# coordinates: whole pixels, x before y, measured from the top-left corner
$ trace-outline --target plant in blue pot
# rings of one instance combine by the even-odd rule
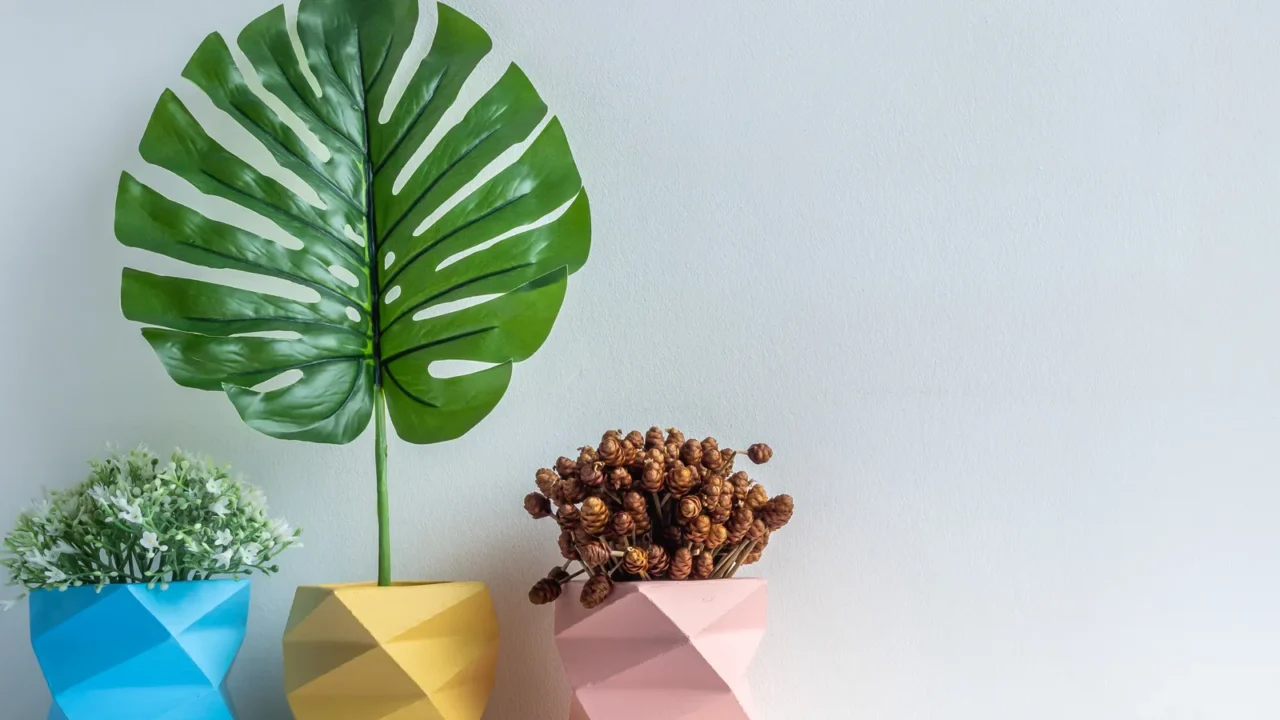
[[[224,681],[243,640],[249,608],[250,574],[276,572],[276,555],[298,543],[299,531],[268,514],[263,492],[208,460],[176,450],[166,464],[144,448],[92,462],[89,478],[68,490],[51,493],[22,514],[5,540],[1,564],[9,569],[11,584],[24,588],[29,595],[31,641],[53,698],[49,720],[229,720],[234,716],[224,693]]]

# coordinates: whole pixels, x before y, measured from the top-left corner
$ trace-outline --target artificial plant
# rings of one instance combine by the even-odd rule
[[[548,336],[565,294],[567,277],[585,263],[591,242],[588,200],[560,123],[514,64],[468,108],[448,112],[492,45],[487,33],[461,13],[441,4],[430,50],[417,62],[409,51],[418,22],[418,0],[302,0],[296,16],[296,44],[289,31],[295,20],[280,6],[250,23],[237,38],[242,65],[254,71],[243,77],[232,49],[218,33],[205,39],[182,74],[274,160],[275,167],[218,142],[176,93],[165,91],[151,116],[139,149],[144,160],[176,175],[202,193],[232,203],[277,225],[286,236],[270,238],[169,198],[127,172],[120,179],[114,224],[119,242],[205,268],[238,270],[293,284],[291,296],[125,268],[120,295],[125,316],[149,326],[141,330],[172,378],[183,386],[225,393],[248,426],[274,437],[323,443],[351,443],[374,418],[379,538],[379,585],[391,583],[386,454],[386,415],[401,438],[418,445],[459,438],[495,408],[508,386],[513,363],[530,357]],[[431,364],[448,359],[486,363],[485,369],[451,378],[431,373]]]

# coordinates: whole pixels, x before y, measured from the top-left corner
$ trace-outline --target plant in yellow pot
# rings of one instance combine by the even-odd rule
[[[422,444],[452,440],[466,433],[497,405],[509,384],[513,364],[531,356],[548,336],[564,297],[568,276],[584,264],[590,245],[589,205],[562,127],[515,64],[473,102],[455,102],[492,44],[486,32],[459,12],[440,4],[429,50],[417,53],[418,0],[302,0],[295,17],[277,8],[248,24],[233,47],[218,33],[204,40],[182,73],[199,103],[166,91],[153,112],[140,147],[143,159],[185,182],[178,200],[126,172],[119,181],[115,231],[120,242],[203,268],[251,273],[257,281],[230,285],[206,270],[198,280],[124,269],[121,296],[125,316],[148,326],[142,332],[176,383],[226,394],[247,425],[276,438],[338,444],[355,441],[373,418],[379,538],[378,583],[299,588],[285,634],[285,673],[290,702],[297,718],[480,718],[492,682],[497,650],[497,627],[487,590],[481,583],[397,583],[391,578],[386,417],[402,440]],[[431,371],[434,362],[480,362],[484,368],[463,374]]]

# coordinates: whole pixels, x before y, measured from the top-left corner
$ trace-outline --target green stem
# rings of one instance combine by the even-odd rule
[[[387,483],[387,455],[385,398],[381,387],[376,387],[375,392],[375,457],[377,481],[377,503],[379,542],[378,564],[379,568],[378,584],[381,588],[391,585],[391,548],[389,514],[389,499]]]

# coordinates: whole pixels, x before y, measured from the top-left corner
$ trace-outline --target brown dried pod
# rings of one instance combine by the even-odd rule
[[[653,462],[661,468],[664,467],[667,461],[665,450],[661,447],[648,449],[643,455],[644,463]]]
[[[580,599],[583,606],[588,609],[593,609],[603,604],[607,600],[613,589],[613,583],[606,574],[594,574],[584,585]]]
[[[728,478],[728,482],[733,486],[735,499],[740,503],[744,502],[751,484],[750,477],[744,472],[740,471],[734,473]]]
[[[680,461],[680,456],[681,446],[673,443],[668,443],[664,448],[664,453],[666,460],[666,464],[670,465]]]
[[[633,520],[634,526],[634,533],[638,536],[642,536],[649,532],[652,528],[651,517],[647,512],[640,514],[630,514]]]
[[[696,475],[690,468],[677,462],[668,472],[666,483],[666,488],[674,497],[682,497],[688,494],[694,487],[697,481]]]
[[[623,569],[628,573],[634,575],[646,575],[648,568],[648,559],[647,554],[643,549],[636,547],[627,548],[623,561]]]
[[[545,578],[538,581],[529,592],[529,598],[530,602],[536,605],[542,605],[551,603],[558,599],[562,594],[563,588],[562,584],[550,578]]]
[[[760,484],[755,484],[749,490],[745,502],[746,507],[754,511],[757,511],[769,502],[769,498],[767,492]]]
[[[556,514],[556,519],[562,529],[570,531],[578,527],[581,520],[581,514],[578,508],[572,504],[565,504],[560,507]]]
[[[611,470],[608,477],[610,487],[616,490],[623,490],[631,487],[632,483],[632,477],[630,471],[623,467],[616,467]]]
[[[727,540],[727,530],[725,526],[721,524],[712,524],[705,543],[707,548],[712,550],[716,550],[723,546]]]
[[[705,543],[712,526],[711,519],[704,515],[699,515],[686,524],[684,530],[685,540],[696,544]]]
[[[573,536],[570,531],[562,531],[558,539],[559,546],[562,557],[567,560],[578,560],[579,556]]]
[[[733,496],[727,492],[721,496],[717,505],[708,509],[708,516],[712,519],[713,523],[727,523],[732,514],[733,510]]]
[[[598,536],[604,534],[608,527],[611,519],[611,513],[609,507],[600,497],[594,496],[587,498],[583,503],[580,511],[582,527],[590,534]]]
[[[668,572],[670,564],[670,557],[662,546],[657,544],[649,544],[646,549],[648,561],[648,573],[650,577],[662,577]]]
[[[645,448],[645,436],[638,431],[633,430],[624,435],[624,442],[630,442],[635,448],[640,449]]]
[[[647,513],[647,503],[644,496],[639,491],[631,490],[622,495],[622,506],[628,513],[637,514]]]
[[[747,532],[746,539],[754,542],[760,539],[766,534],[768,533],[768,526],[760,519],[758,518],[753,521],[751,528]]]
[[[724,463],[722,455],[718,449],[714,448],[702,452],[701,464],[706,468],[714,471],[722,468]]]
[[[689,547],[682,546],[677,548],[671,556],[670,565],[668,572],[668,577],[673,580],[683,580],[688,578],[692,572],[693,562],[693,556]]]
[[[552,512],[552,507],[550,499],[543,494],[534,492],[527,495],[524,500],[524,507],[531,517],[535,519],[543,519],[551,516]]]
[[[643,474],[641,478],[641,485],[645,491],[653,493],[661,492],[664,489],[666,481],[666,474],[661,465],[650,460],[645,463]]]
[[[695,466],[700,464],[703,453],[702,445],[696,440],[691,439],[684,443],[681,449],[680,456],[683,463],[690,466]]]
[[[540,492],[549,497],[553,494],[553,489],[559,481],[559,476],[551,469],[543,468],[536,471],[536,484]]]
[[[684,531],[680,526],[674,525],[669,525],[664,528],[662,532],[662,541],[669,547],[677,547],[685,543],[685,538]]]
[[[562,478],[568,478],[576,475],[578,469],[578,465],[575,461],[563,456],[557,459],[555,466],[555,472]]]
[[[624,466],[636,466],[642,464],[643,460],[643,454],[641,449],[641,445],[634,444],[629,440],[623,440],[622,445],[620,464]]]
[[[675,444],[679,447],[685,443],[685,437],[683,433],[676,428],[668,428],[667,430],[666,445]]]
[[[591,446],[584,446],[579,448],[579,452],[578,465],[581,467],[594,464],[601,461],[595,447]]]
[[[771,531],[775,531],[786,525],[792,517],[794,510],[794,503],[792,497],[784,494],[774,498],[760,509],[757,515]]]
[[[598,542],[590,542],[577,548],[579,558],[584,565],[590,568],[602,566],[608,562],[611,556],[609,551],[602,545]]]
[[[714,505],[718,503],[725,486],[725,480],[719,475],[710,475],[705,481],[700,490],[703,501],[705,505]]]
[[[719,446],[718,441],[712,437],[707,437],[701,443],[704,454],[713,449],[718,450]]]
[[[699,497],[690,495],[680,500],[677,515],[680,522],[687,523],[702,514],[703,508],[703,504]]]
[[[618,439],[610,435],[606,435],[599,445],[599,457],[601,462],[610,465],[615,465],[620,463],[622,456],[622,442]]]
[[[701,580],[709,579],[713,573],[715,565],[713,553],[709,552],[702,552],[694,557],[693,578]]]
[[[761,443],[752,444],[748,449],[748,455],[754,464],[763,464],[768,462],[772,458],[773,452],[771,448],[767,444]]]
[[[729,448],[721,448],[719,449],[723,463],[720,469],[721,473],[727,475],[733,472],[733,468],[736,457],[737,451]]]
[[[663,447],[665,443],[665,439],[663,431],[658,426],[652,426],[646,433],[644,437],[644,447],[646,450],[659,449]]]
[[[604,482],[605,477],[598,464],[585,465],[581,467],[579,473],[580,481],[588,487],[597,488],[601,486]]]
[[[728,531],[727,541],[734,544],[740,543],[747,535],[750,530],[755,519],[751,510],[744,507],[740,507],[732,512],[731,517],[726,526]]]
[[[610,524],[609,535],[620,538],[630,535],[635,529],[635,523],[629,512],[621,511],[614,514]]]
[[[547,575],[547,579],[557,582],[558,584],[562,584],[568,581],[571,577],[569,572],[564,567],[556,566],[551,569]]]
[[[764,551],[768,546],[770,538],[770,534],[766,533],[753,547],[745,557],[743,564],[745,565],[754,564],[760,560]]]

